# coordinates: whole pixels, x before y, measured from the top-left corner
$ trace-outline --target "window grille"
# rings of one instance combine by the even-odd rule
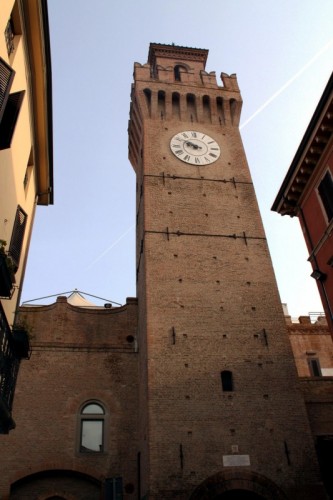
[[[5,38],[7,49],[8,56],[10,56],[10,54],[14,52],[15,48],[14,43],[14,37],[15,35],[14,30],[13,23],[12,19],[10,19],[7,24],[5,30]]]

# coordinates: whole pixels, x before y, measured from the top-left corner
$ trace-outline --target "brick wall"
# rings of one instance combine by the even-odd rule
[[[74,498],[99,499],[105,478],[122,476],[126,498],[137,498],[137,433],[136,429],[138,398],[137,357],[136,349],[137,305],[136,299],[128,299],[125,306],[112,309],[75,307],[69,304],[65,297],[59,297],[56,303],[49,306],[33,307],[21,307],[19,319],[28,325],[32,336],[32,358],[22,362],[13,409],[17,428],[8,435],[1,438],[1,454],[0,499],[5,500],[12,484],[12,498],[43,498],[60,493],[63,489]],[[105,407],[105,451],[101,453],[79,453],[80,436],[78,415],[83,404],[90,399],[99,402]]]
[[[322,376],[333,376],[333,343],[329,328],[324,317],[319,317],[315,323],[312,323],[309,316],[301,316],[297,322],[289,322],[288,327],[289,337],[299,377],[309,377],[313,375],[310,362],[314,359],[318,361],[318,368]]]
[[[203,80],[204,68],[184,49],[184,62],[190,67],[181,82],[172,79],[172,62],[160,52],[157,59],[158,71],[136,68],[132,99],[130,133],[130,157],[137,174],[139,338],[140,360],[147,391],[140,401],[141,415],[140,439],[145,466],[142,472],[141,493],[152,499],[189,498],[194,490],[220,471],[222,483],[232,462],[241,477],[250,471],[253,477],[263,477],[294,498],[307,498],[310,483],[316,484],[320,479],[306,409],[297,384],[297,376],[265,236],[250,174],[238,128],[241,100],[237,85],[220,87],[212,80],[206,85]],[[186,130],[199,131],[210,136],[219,143],[221,154],[217,161],[205,166],[189,165],[174,156],[170,149],[170,140],[176,134]],[[225,369],[233,373],[234,391],[222,391],[221,373]],[[183,59],[177,52],[177,65]],[[209,112],[203,110],[209,100]]]

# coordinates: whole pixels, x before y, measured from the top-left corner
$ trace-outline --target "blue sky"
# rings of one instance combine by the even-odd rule
[[[206,70],[237,74],[243,100],[241,132],[261,211],[282,301],[287,303],[291,314],[297,316],[322,309],[314,281],[309,276],[311,271],[298,221],[271,213],[270,208],[331,73],[333,57],[333,36],[332,32],[333,4],[331,0],[235,0],[231,2],[223,0],[123,0],[119,2],[112,0],[49,0],[53,86],[55,204],[49,207],[38,207],[22,297],[22,302],[75,289],[121,303],[135,294],[135,176],[128,159],[127,134],[131,86],[134,62],[146,63],[150,41],[210,49]]]

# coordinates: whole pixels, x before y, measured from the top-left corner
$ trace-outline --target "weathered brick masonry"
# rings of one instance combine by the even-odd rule
[[[59,297],[56,303],[50,306],[22,307],[19,320],[29,325],[32,337],[32,351],[31,360],[22,362],[15,400],[15,413],[16,429],[8,435],[1,438],[0,479],[0,499],[6,500],[11,485],[10,499],[20,499],[47,498],[54,494],[67,499],[99,499],[106,478],[122,477],[124,486],[130,491],[136,489],[137,475],[137,381],[137,353],[135,347],[137,320],[137,299],[128,299],[125,306],[113,309],[76,307],[67,303],[66,297]],[[80,437],[79,420],[80,408],[88,401],[99,401],[105,409],[105,440],[103,453],[80,453],[79,446]],[[130,494],[127,498],[136,498]]]
[[[129,155],[137,176],[137,266],[139,309],[139,365],[142,382],[140,400],[141,496],[152,498],[215,498],[236,489],[266,498],[321,498],[322,492],[314,448],[304,403],[297,384],[297,377],[262,223],[238,127],[242,102],[236,77],[222,74],[223,85],[217,86],[215,74],[205,72],[206,50],[151,44],[147,65],[135,64],[129,132],[130,144]],[[206,157],[201,166],[200,150],[204,151],[206,134],[212,139],[221,156]],[[220,378],[226,375],[232,378],[232,390],[223,390]],[[175,147],[169,142],[178,134]]]
[[[217,85],[215,73],[204,70],[208,51],[174,46],[151,44],[147,65],[135,63],[129,129],[129,156],[137,175],[137,299],[129,299],[123,307],[109,309],[72,306],[63,296],[50,306],[20,308],[20,320],[33,329],[31,361],[23,361],[14,406],[17,429],[1,439],[0,499],[22,500],[122,498],[113,495],[118,487],[125,499],[318,500],[325,498],[305,404],[300,387],[257,202],[238,127],[242,102],[236,76],[222,74],[222,85]],[[104,438],[94,450],[80,431],[82,422],[90,417],[97,428],[104,421]],[[203,163],[206,135],[215,148]],[[315,391],[311,380],[303,391],[308,401]],[[171,148],[169,143],[175,135],[183,153]],[[84,414],[87,408],[96,410],[97,415]]]

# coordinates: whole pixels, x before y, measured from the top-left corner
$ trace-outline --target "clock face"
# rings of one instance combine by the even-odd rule
[[[170,148],[173,154],[183,162],[194,165],[207,165],[216,161],[220,155],[220,148],[217,142],[205,133],[196,131],[183,131],[173,136],[170,142]]]

